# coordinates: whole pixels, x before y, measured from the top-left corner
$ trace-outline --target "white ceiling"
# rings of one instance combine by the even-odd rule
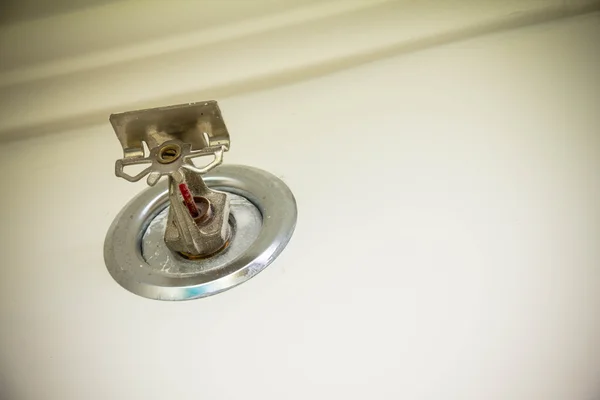
[[[0,4],[0,24],[5,25],[7,24],[45,17],[57,14],[69,12],[103,4],[110,3],[123,0],[54,0],[50,1],[42,0],[3,0]]]

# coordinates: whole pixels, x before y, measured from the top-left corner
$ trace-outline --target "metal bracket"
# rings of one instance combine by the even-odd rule
[[[181,167],[202,175],[222,163],[224,152],[230,149],[230,137],[216,101],[207,101],[114,114],[110,115],[110,121],[123,149],[123,158],[115,162],[115,174],[131,182],[135,182],[148,175],[147,182],[151,187],[164,175],[173,174]],[[198,169],[190,159],[213,154],[214,160],[205,166]],[[135,175],[128,174],[124,169],[129,165],[150,164],[147,168]],[[148,151],[143,148],[146,143]]]
[[[165,232],[165,241],[170,249],[191,258],[208,256],[226,247],[230,232],[228,223],[229,209],[229,199],[226,193],[208,189],[200,176],[222,163],[224,152],[229,150],[230,139],[219,108],[216,101],[208,101],[173,106],[134,111],[110,115],[110,121],[123,149],[123,158],[115,162],[115,175],[131,182],[138,181],[147,175],[147,185],[154,186],[164,174],[169,177],[170,201],[169,223]],[[193,158],[214,155],[214,160],[202,167],[197,167],[192,163]],[[125,170],[126,166],[149,164],[147,168],[134,175],[128,174]]]

